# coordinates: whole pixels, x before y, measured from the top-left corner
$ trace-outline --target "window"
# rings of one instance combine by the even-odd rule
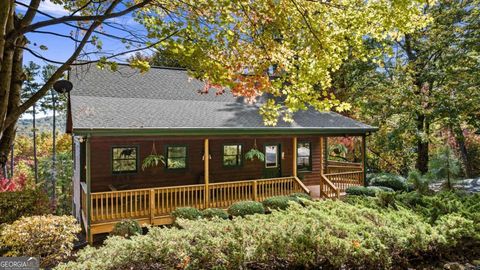
[[[311,170],[311,143],[309,142],[304,142],[302,143],[298,143],[297,146],[297,168],[298,170],[309,171]]]
[[[223,148],[223,164],[224,166],[233,167],[237,167],[242,165],[242,145],[224,145]]]
[[[133,146],[134,147],[112,147],[112,173],[122,173],[137,172],[137,167],[138,151],[137,147]]]
[[[166,163],[167,170],[168,169],[185,169],[187,166],[187,147],[185,146],[167,146]]]
[[[270,145],[265,147],[265,167],[268,168],[274,168],[278,167],[278,146],[276,145]]]

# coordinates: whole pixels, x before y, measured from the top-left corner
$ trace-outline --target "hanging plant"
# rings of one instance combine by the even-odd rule
[[[265,156],[262,152],[258,150],[256,142],[256,139],[255,139],[253,148],[248,151],[245,155],[245,159],[252,161],[256,158],[261,161],[263,162],[265,160]]]
[[[143,171],[147,168],[152,167],[156,167],[160,165],[161,164],[165,165],[165,159],[163,155],[160,155],[156,153],[155,142],[153,142],[152,151],[150,155],[143,159],[142,164],[142,171]]]

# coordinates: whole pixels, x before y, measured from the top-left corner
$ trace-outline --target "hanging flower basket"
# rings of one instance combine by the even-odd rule
[[[255,139],[253,148],[248,151],[245,155],[245,159],[248,160],[253,161],[255,158],[263,162],[265,159],[265,154],[258,150],[256,142],[256,139]]]
[[[143,171],[147,168],[154,167],[158,167],[160,164],[165,165],[165,159],[163,155],[160,155],[156,153],[155,142],[153,142],[152,151],[150,155],[143,159],[142,164],[142,171]]]

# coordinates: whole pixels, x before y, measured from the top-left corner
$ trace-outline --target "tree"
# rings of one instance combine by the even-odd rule
[[[375,135],[379,144],[383,144],[381,149],[388,153],[390,149],[397,157],[410,157],[413,152],[416,157],[415,167],[424,175],[428,170],[430,143],[439,131],[446,128],[454,134],[468,176],[469,166],[468,155],[463,134],[464,128],[478,126],[478,118],[480,110],[479,75],[480,62],[478,58],[480,38],[479,30],[480,22],[479,10],[480,1],[440,1],[432,5],[425,6],[424,12],[433,20],[427,26],[408,34],[403,38],[382,44],[374,41],[369,42],[371,51],[382,50],[382,54],[368,63],[354,60],[342,67],[335,78],[334,86],[336,91],[350,98],[356,106],[358,114],[381,126],[380,133]],[[404,174],[410,168],[409,159],[400,161]]]
[[[26,79],[23,85],[21,97],[22,101],[28,100],[35,92],[37,92],[41,85],[36,81],[38,76],[40,72],[40,66],[31,61],[24,68],[26,76]],[[32,137],[33,143],[34,170],[35,183],[39,182],[38,181],[38,166],[36,136],[37,132],[36,127],[36,113],[37,113],[36,109],[37,103],[35,102],[32,107],[32,111],[26,111],[26,113],[32,113],[32,119],[33,127],[32,125],[33,139]]]
[[[99,61],[101,49],[101,37],[116,39],[125,43],[127,49],[119,53],[102,54],[101,60],[112,59],[120,55],[133,51],[137,51],[149,46],[147,41],[140,38],[129,38],[128,28],[119,28],[125,35],[115,35],[98,27],[109,24],[115,27],[114,23],[108,21],[123,16],[151,4],[154,0],[134,1],[122,1],[118,0],[100,1],[92,1],[88,0],[74,1],[59,0],[54,2],[63,6],[70,14],[56,18],[38,9],[42,0],[31,0],[28,4],[12,0],[0,1],[0,57],[1,61],[0,74],[0,166],[5,167],[11,143],[15,136],[15,125],[20,116],[47,94],[54,82],[60,78],[72,65],[84,64]],[[21,85],[26,78],[23,68],[23,54],[26,50],[38,58],[59,65],[53,73],[37,92],[30,96],[27,100],[21,101]],[[48,49],[43,45],[31,44],[27,35],[32,33],[68,39],[76,42],[76,47],[68,59],[59,61],[45,58],[37,49],[43,50]],[[66,25],[72,29],[72,33],[68,35],[64,33],[52,31],[50,26]],[[18,13],[17,6],[23,7],[27,10],[22,14]],[[88,60],[81,63],[75,62],[79,57]],[[135,47],[128,50],[128,46]],[[87,61],[93,56],[93,60]]]
[[[70,66],[97,63],[98,67],[116,70],[117,65],[113,60],[120,55],[155,48],[177,57],[182,64],[192,69],[191,74],[205,81],[205,89],[229,87],[235,95],[241,95],[251,99],[263,92],[268,92],[283,97],[283,102],[279,104],[272,99],[264,105],[261,111],[267,125],[275,125],[279,117],[291,122],[291,114],[310,105],[319,110],[335,109],[341,111],[349,108],[348,104],[340,102],[328,89],[331,82],[330,72],[337,69],[350,54],[365,59],[371,56],[362,46],[366,36],[379,41],[390,36],[399,36],[424,25],[426,20],[421,12],[423,1],[395,0],[359,1],[355,0],[337,1],[287,0],[275,1],[253,1],[237,0],[233,1],[179,0],[162,2],[155,0],[115,0],[99,1],[83,0],[77,1],[55,0],[69,11],[69,15],[56,18],[38,10],[41,0],[31,0],[29,4],[12,0],[0,1],[0,55],[2,64],[0,72],[0,164],[5,164],[10,143],[15,135],[15,124],[21,114],[41,99]],[[57,65],[57,69],[40,89],[26,101],[20,102],[20,90],[24,77],[22,57],[25,50],[41,59]],[[73,40],[76,44],[74,51],[64,62],[45,58],[28,39],[30,32]],[[112,20],[133,13],[137,21],[144,24],[149,35],[141,35]],[[119,53],[102,50],[102,38],[113,38],[125,44],[125,50]],[[72,36],[52,31],[49,27],[60,24],[67,25],[74,30]],[[148,63],[137,58],[130,62],[131,66],[144,70],[148,69]],[[17,14],[16,6],[27,8],[24,14]],[[126,34],[122,36],[107,31],[112,28]],[[40,44],[39,50],[48,49]],[[41,20],[39,13],[48,19]]]

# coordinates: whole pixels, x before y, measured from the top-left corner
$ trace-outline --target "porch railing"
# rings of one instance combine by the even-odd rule
[[[344,193],[348,187],[355,186],[363,186],[364,184],[364,176],[363,169],[359,171],[342,172],[336,173],[329,173],[324,175],[324,177],[328,179],[329,181],[333,183],[340,193]]]
[[[205,185],[194,185],[118,191],[99,192],[91,193],[91,208],[90,215],[91,223],[99,223],[113,221],[126,218],[133,219],[145,219],[146,222],[153,223],[154,218],[160,216],[167,216],[178,207],[193,207],[201,209],[207,207],[226,208],[235,202],[249,200],[261,201],[268,197],[283,195],[287,195],[297,192],[310,192],[297,177],[284,177],[279,178],[216,183],[212,183],[208,186],[208,190],[205,190]],[[205,200],[205,194],[208,194],[208,200]],[[87,206],[82,204],[83,210]]]
[[[340,192],[338,188],[324,175],[322,173],[321,177],[320,188],[320,196],[324,198],[339,198],[340,194]]]
[[[339,173],[357,171],[363,171],[362,167],[363,167],[362,163],[345,162],[337,161],[328,161],[327,166],[327,171],[326,169],[327,174],[335,173]]]

